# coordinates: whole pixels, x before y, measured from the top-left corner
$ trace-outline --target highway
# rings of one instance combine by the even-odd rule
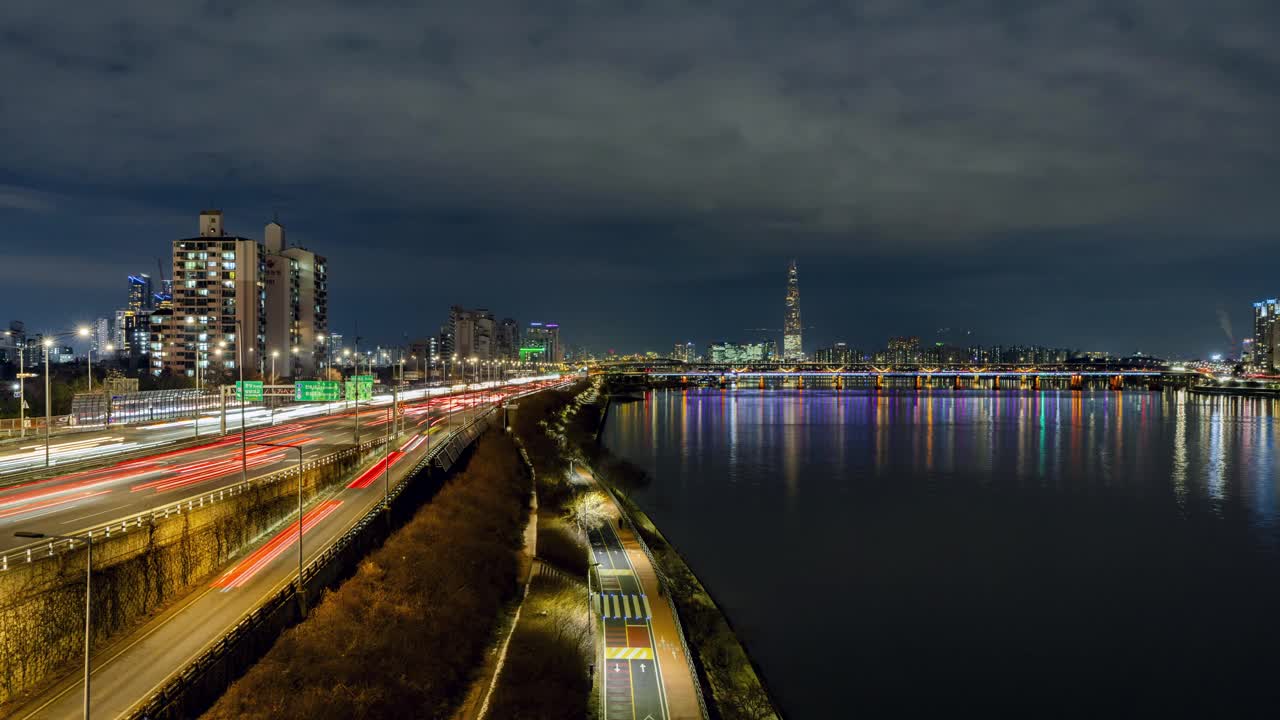
[[[171,443],[219,435],[221,427],[221,414],[206,414],[200,417],[198,428],[194,419],[167,421],[134,425],[114,425],[108,428],[53,434],[50,439],[50,466],[96,459],[106,460],[109,456],[122,453],[133,453],[151,448],[158,448]],[[44,436],[38,431],[30,431],[25,439],[9,441],[0,446],[0,482],[5,476],[45,468]],[[256,405],[245,408],[245,425],[255,427],[343,410],[343,403],[292,405],[276,410],[274,417],[268,409]],[[228,407],[227,420],[228,431],[238,431],[240,426],[240,411],[238,406]]]
[[[49,458],[51,467],[95,459],[106,461],[112,455],[158,449],[168,444],[218,436],[222,426],[221,412],[206,412],[198,420],[186,419],[139,424],[115,425],[105,428],[72,432],[61,431],[51,435]],[[349,402],[326,403],[288,403],[273,410],[256,404],[246,405],[244,419],[246,427],[259,427],[350,411]],[[0,483],[8,476],[45,468],[45,439],[39,430],[31,430],[25,439],[10,440],[0,444]],[[469,385],[437,386],[405,390],[400,398],[405,401],[465,392],[466,388],[485,389],[500,386],[496,381]],[[239,405],[232,403],[227,406],[226,423],[228,432],[239,432],[241,413]],[[379,395],[374,400],[375,405],[390,403],[390,395]]]
[[[94,653],[92,677],[92,714],[101,717],[117,717],[144,701],[263,602],[296,580],[298,564],[296,519],[236,559],[206,585],[136,631]],[[144,466],[107,469],[117,477],[107,480],[79,479],[90,488],[108,487],[107,493],[82,500],[108,506],[101,514],[111,515],[117,501],[140,496],[154,501],[158,495],[191,489],[182,479],[201,476],[190,464],[216,464],[234,458],[227,474],[196,483],[223,483],[239,474],[239,437],[232,442],[158,459],[165,469],[155,472]],[[354,474],[350,481],[314,499],[303,515],[303,550],[308,563],[383,500],[382,466],[380,461]],[[406,433],[397,438],[390,469],[393,484],[409,472],[437,441],[463,425],[481,404],[481,397],[475,396],[438,398],[406,407]],[[271,442],[304,442],[305,452],[331,452],[330,441],[351,441],[354,420],[350,413],[267,428]],[[80,715],[82,684],[78,674],[11,713],[13,718],[64,718]],[[56,520],[73,527],[81,521],[62,515],[89,510],[77,504],[75,511],[64,509],[18,522],[47,529]],[[264,473],[296,462],[296,455],[276,457],[270,448],[253,458],[263,460],[252,473]],[[386,431],[385,408],[361,412],[361,428],[373,433]],[[504,389],[497,397],[524,392],[547,383]],[[229,469],[219,465],[212,473]]]
[[[302,444],[305,459],[325,455],[354,442],[355,412],[335,404],[328,415],[305,416],[315,410],[306,406],[276,413],[275,424],[255,427],[246,432],[247,453],[242,456],[240,433],[209,437],[209,442],[200,445],[102,465],[91,469],[0,488],[0,556],[31,541],[13,537],[16,531],[35,531],[50,534],[68,534],[109,522],[239,481],[245,465],[250,479],[290,467],[297,462],[296,451],[251,445],[256,442]],[[410,399],[400,405],[411,422],[424,422],[428,413],[449,412],[472,407],[499,389],[433,397],[425,390],[406,392]],[[359,421],[362,440],[385,432],[391,398],[388,394],[361,404]],[[507,392],[523,387],[515,384]]]

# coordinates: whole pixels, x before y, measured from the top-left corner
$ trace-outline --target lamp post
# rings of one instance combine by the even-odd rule
[[[35,532],[21,531],[13,533],[15,537],[33,539],[58,539],[70,541],[83,540],[86,544],[86,587],[85,610],[84,659],[83,670],[83,718],[87,720],[90,716],[90,660],[91,638],[91,581],[92,559],[92,538],[91,534],[65,536]]]
[[[247,430],[245,410],[246,390],[244,382],[244,338],[241,320],[237,317],[236,322],[237,331],[235,340],[238,357],[237,363],[239,386],[241,426],[242,466],[242,482],[247,482]]]
[[[25,394],[25,379],[30,374],[25,371],[26,343],[20,345],[15,341],[15,347],[18,348],[19,366],[19,371],[17,376],[19,380],[19,385],[20,431],[20,437],[25,439],[25,411],[26,407]],[[5,336],[12,336],[12,331],[4,331]]]
[[[305,607],[305,602],[303,580],[303,564],[304,560],[303,547],[303,446],[298,444],[273,443],[265,442],[254,442],[255,446],[295,449],[298,453],[298,490],[297,494],[298,504],[298,563],[297,592],[300,603]]]
[[[51,463],[50,437],[51,419],[51,397],[50,374],[50,351],[56,338],[74,335],[89,337],[89,330],[86,326],[74,331],[69,331],[45,336],[42,341],[44,353],[45,377],[45,403],[46,407],[45,420],[45,468],[50,467]]]
[[[318,367],[320,371],[320,379],[327,380],[324,374],[325,367],[325,363],[328,354],[327,352],[326,337],[323,333],[316,336],[316,340],[320,345],[320,358],[318,363]]]

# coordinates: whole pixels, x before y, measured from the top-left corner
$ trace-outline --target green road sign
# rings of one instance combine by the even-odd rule
[[[295,394],[295,400],[301,402],[332,402],[342,400],[341,385],[338,381],[299,381],[294,384]]]
[[[355,375],[350,378],[351,381],[367,383],[371,386],[374,382],[374,375]]]
[[[372,397],[372,382],[347,381],[346,384],[346,399],[350,400],[354,399],[359,401],[370,400]]]
[[[243,391],[245,401],[262,401],[264,397],[264,385],[263,381],[236,381],[236,399],[239,400]]]

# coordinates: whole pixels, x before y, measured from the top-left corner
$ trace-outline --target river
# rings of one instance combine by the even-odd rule
[[[896,717],[978,712],[1025,717],[1274,716],[1280,712],[1280,549],[1276,452],[1280,402],[1191,396],[1183,392],[864,392],[699,389],[650,391],[641,402],[613,404],[601,439],[610,449],[647,469],[653,481],[634,495],[721,603],[789,718]]]

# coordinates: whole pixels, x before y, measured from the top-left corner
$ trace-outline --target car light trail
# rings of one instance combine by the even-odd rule
[[[380,460],[373,466],[364,472],[347,486],[350,489],[362,489],[368,487],[385,471],[388,460],[392,466],[405,454],[399,451],[392,451],[387,458]]]
[[[211,586],[225,591],[242,586],[250,580],[264,567],[291,547],[298,539],[298,522],[294,521],[271,540],[214,581]],[[304,515],[301,523],[303,536],[335,511],[343,502],[338,500],[330,500],[324,502]]]
[[[108,489],[90,492],[83,492],[70,497],[54,498],[41,502],[32,503],[18,507],[0,511],[0,520],[44,510],[48,510],[110,492]]]

